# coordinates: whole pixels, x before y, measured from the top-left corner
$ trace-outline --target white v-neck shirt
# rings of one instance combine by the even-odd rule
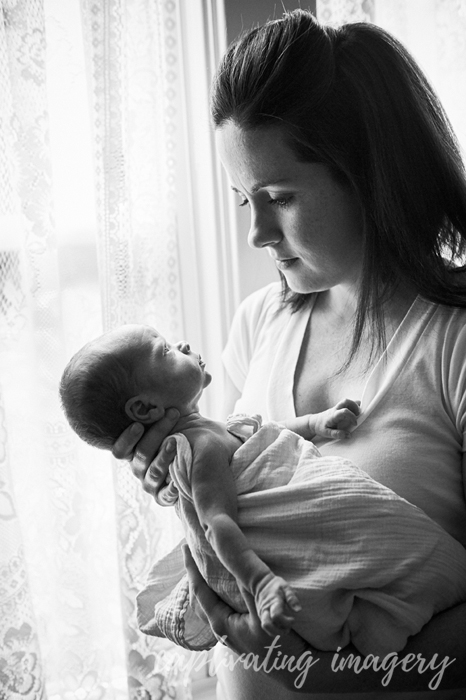
[[[462,455],[466,445],[466,310],[443,307],[417,297],[408,311],[380,359],[367,378],[361,401],[361,416],[350,440],[315,440],[322,454],[346,457],[379,481],[422,509],[452,535],[466,546],[466,509]],[[235,316],[223,359],[227,372],[242,395],[235,407],[235,412],[260,413],[264,421],[280,421],[295,417],[293,394],[294,374],[314,301],[294,314],[280,302],[280,283],[274,283],[249,296],[240,306]]]
[[[443,307],[418,298],[413,303],[366,382],[361,400],[361,415],[350,440],[314,440],[322,454],[347,457],[373,477],[422,509],[453,536],[466,546],[466,528],[465,475],[462,468],[463,454],[466,449],[466,310]],[[227,372],[242,395],[235,407],[235,412],[260,413],[264,420],[282,421],[296,416],[292,390],[296,366],[314,301],[294,314],[280,303],[280,283],[274,283],[249,296],[240,306],[235,316],[223,359]],[[340,694],[290,693],[262,674],[245,672],[239,663],[232,672],[226,670],[230,651],[217,645],[215,656],[218,670],[217,697],[221,700],[290,700],[294,698],[314,700],[359,700],[360,693]],[[419,700],[432,697],[426,682],[426,692],[364,693],[366,700]],[[434,697],[456,700],[460,691],[442,690],[440,686]]]

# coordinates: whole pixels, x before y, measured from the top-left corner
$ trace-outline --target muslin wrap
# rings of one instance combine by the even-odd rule
[[[229,463],[236,481],[238,504],[238,523],[256,552],[276,574],[286,579],[294,587],[303,609],[297,614],[292,628],[318,650],[335,650],[352,642],[361,653],[381,656],[403,649],[410,635],[416,634],[435,613],[466,600],[466,549],[422,511],[376,481],[349,461],[338,457],[323,457],[314,445],[276,423],[268,423],[261,427],[259,420],[240,417],[229,423],[229,430],[245,439]],[[218,642],[209,627],[190,604],[188,583],[180,545],[153,566],[146,586],[138,595],[138,617],[140,628],[147,634],[161,633],[179,645],[194,650],[208,649]],[[239,612],[247,610],[234,579],[220,563],[205,537],[194,510],[191,493],[192,452],[186,437],[176,433],[177,457],[169,472],[180,494],[176,506],[192,554],[205,581],[228,603]]]

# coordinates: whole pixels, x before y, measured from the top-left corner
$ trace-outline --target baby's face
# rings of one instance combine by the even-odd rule
[[[187,343],[181,341],[171,346],[157,330],[149,326],[137,326],[132,334],[135,347],[135,360],[137,364],[135,374],[137,383],[141,391],[150,396],[155,395],[163,402],[165,408],[173,406],[184,406],[197,402],[204,388],[210,384],[212,377],[206,370],[200,355],[193,353]]]

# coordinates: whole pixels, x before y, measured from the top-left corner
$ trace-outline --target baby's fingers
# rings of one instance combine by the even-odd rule
[[[338,430],[346,430],[357,425],[358,419],[356,415],[349,410],[345,408],[336,410],[328,422],[327,427]]]
[[[336,404],[335,409],[347,409],[351,412],[356,416],[358,416],[360,412],[360,401],[356,401],[345,398],[340,401]]]
[[[336,440],[341,440],[350,439],[351,437],[351,432],[345,430],[329,429],[327,434],[324,435],[324,437],[328,437],[329,439]]]
[[[351,438],[351,433],[349,429],[352,425],[347,426],[344,424],[342,426],[337,423],[338,427],[331,427],[329,426],[323,429],[321,433],[320,433],[323,437],[334,440],[347,439]],[[331,420],[330,425],[335,425],[336,421]]]

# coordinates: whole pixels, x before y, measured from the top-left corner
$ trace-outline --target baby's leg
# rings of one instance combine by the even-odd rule
[[[216,458],[208,466],[204,458],[202,466],[194,464],[193,473],[193,497],[198,516],[208,541],[222,563],[232,574],[242,586],[254,596],[258,613],[263,629],[272,635],[282,634],[290,629],[294,619],[294,613],[301,609],[298,599],[291,586],[283,579],[275,575],[253,550],[236,522],[237,514],[236,488],[229,464],[221,464]],[[204,479],[207,472],[209,479]]]

